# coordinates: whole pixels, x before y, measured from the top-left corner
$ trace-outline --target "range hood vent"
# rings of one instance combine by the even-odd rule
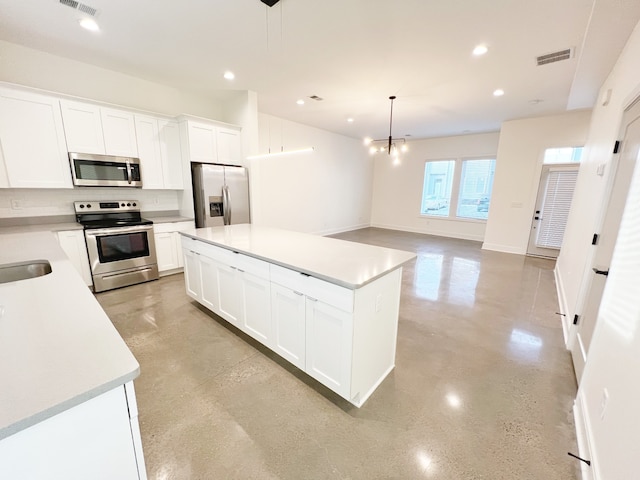
[[[92,17],[95,17],[99,11],[97,9],[88,5],[79,2],[74,0],[59,0],[60,4],[70,7]]]
[[[543,55],[536,57],[537,66],[540,66],[561,61],[570,59],[572,56],[572,50],[571,48],[559,51]]]

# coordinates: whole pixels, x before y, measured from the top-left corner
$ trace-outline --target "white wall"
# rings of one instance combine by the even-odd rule
[[[591,111],[577,111],[559,115],[508,121],[503,123],[500,134],[494,185],[483,247],[485,249],[520,254],[526,253],[541,171],[544,152],[546,148],[580,146],[585,144],[591,115]]]
[[[63,215],[74,215],[73,202],[87,200],[95,201],[99,200],[130,199],[138,201],[143,211],[166,211],[177,210],[176,191],[168,190],[157,190],[98,188],[86,187],[88,188],[62,189],[0,189],[0,218],[8,218],[42,216]]]
[[[121,73],[3,41],[0,41],[0,81],[8,82],[36,88],[168,115],[190,114],[218,120],[222,112],[217,98],[188,93],[169,86],[159,84]]]
[[[391,158],[385,154],[378,154],[372,158],[374,170],[371,225],[377,227],[443,236],[483,241],[486,222],[434,218],[420,215],[424,177],[425,160],[431,160],[486,157],[496,155],[499,136],[498,132],[490,133],[428,139],[408,142],[409,151],[403,154],[400,166],[394,166]],[[360,149],[366,149],[361,144]]]
[[[603,298],[603,304],[591,343],[577,398],[578,427],[587,430],[578,438],[591,444],[591,452],[583,452],[593,460],[592,472],[601,480],[638,478],[637,458],[640,453],[640,417],[637,412],[640,401],[640,344],[638,337],[640,330],[640,318],[635,314],[623,325],[607,321],[603,315],[615,312],[637,312],[638,297],[629,304],[615,303],[618,297],[615,284],[608,281]],[[578,293],[591,257],[590,237],[596,231],[605,199],[606,186],[609,180],[613,144],[617,138],[623,111],[633,98],[640,95],[640,24],[638,24],[600,92],[600,99],[610,88],[612,97],[606,106],[600,102],[594,109],[587,145],[588,151],[580,173],[562,251],[557,266],[557,276],[564,286],[566,301],[569,311],[575,311]],[[617,256],[622,254],[631,255],[634,260],[625,267],[635,269],[639,277],[638,258],[638,245],[616,244],[612,265],[615,265]],[[637,166],[630,192],[640,190],[640,177]],[[607,165],[605,178],[598,177],[595,172],[600,162]],[[606,388],[609,396],[605,413],[601,415],[603,393]],[[616,280],[613,267],[610,280]]]
[[[260,136],[260,152],[300,149],[306,147],[314,147],[314,152],[252,159],[250,163],[250,179],[253,223],[309,233],[326,234],[369,226],[372,175],[373,171],[370,159],[361,141],[264,114],[259,114]]]

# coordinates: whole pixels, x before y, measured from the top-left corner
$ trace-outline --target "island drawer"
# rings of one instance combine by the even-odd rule
[[[354,291],[350,289],[311,276],[306,274],[276,265],[270,264],[271,282],[281,285],[304,295],[313,300],[318,300],[333,306],[341,310],[348,312],[353,312],[354,300]]]

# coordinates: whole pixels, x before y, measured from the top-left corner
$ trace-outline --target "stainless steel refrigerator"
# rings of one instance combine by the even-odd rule
[[[245,223],[250,223],[248,173],[244,167],[229,166],[195,163],[191,164],[193,187],[196,227],[198,228]]]

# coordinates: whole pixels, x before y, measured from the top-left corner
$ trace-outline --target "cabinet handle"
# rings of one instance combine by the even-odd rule
[[[233,270],[237,270],[237,268],[233,266],[231,266],[229,267]]]
[[[307,296],[308,299],[314,302],[315,302],[319,301],[315,298]]]
[[[302,293],[297,291],[293,291],[293,293],[299,296],[303,296],[303,295]]]
[[[242,273],[244,273],[244,270],[240,269],[241,268],[237,268],[237,272],[238,271]]]

